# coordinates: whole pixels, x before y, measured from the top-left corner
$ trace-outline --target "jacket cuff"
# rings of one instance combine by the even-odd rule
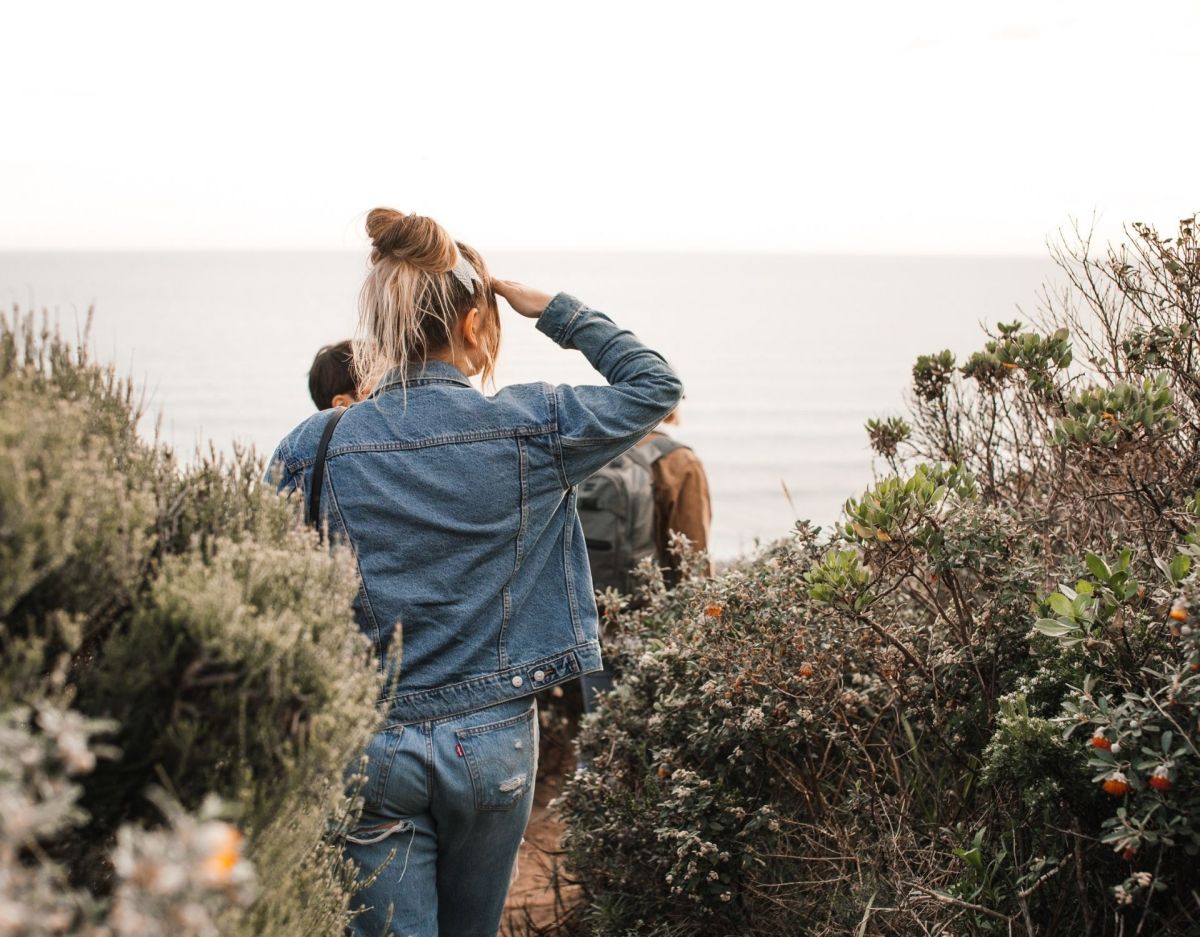
[[[560,291],[552,300],[537,320],[536,328],[548,336],[563,348],[570,348],[570,338],[579,315],[586,307],[581,301],[566,293]]]

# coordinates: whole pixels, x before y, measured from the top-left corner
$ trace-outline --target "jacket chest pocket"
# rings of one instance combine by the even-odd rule
[[[538,736],[535,706],[531,706],[526,713],[499,722],[455,731],[457,743],[470,774],[476,809],[482,811],[508,811],[520,804],[534,783],[536,773]]]

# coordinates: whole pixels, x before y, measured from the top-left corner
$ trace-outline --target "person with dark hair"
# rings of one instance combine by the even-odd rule
[[[310,394],[318,410],[323,410],[351,405],[359,400],[356,382],[353,373],[353,359],[351,341],[347,340],[335,344],[325,346],[318,351],[308,372],[308,382]]]

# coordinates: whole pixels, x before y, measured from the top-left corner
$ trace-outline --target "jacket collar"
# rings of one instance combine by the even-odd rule
[[[420,364],[413,364],[408,370],[407,378],[403,378],[399,368],[394,368],[387,373],[370,396],[374,397],[384,392],[402,386],[409,387],[433,384],[458,384],[467,387],[471,386],[469,379],[458,369],[449,363],[437,360],[430,360]]]

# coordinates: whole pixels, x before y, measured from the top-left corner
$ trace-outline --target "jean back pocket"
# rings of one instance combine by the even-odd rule
[[[521,802],[534,783],[537,763],[536,708],[531,705],[527,712],[498,722],[455,730],[457,743],[470,772],[476,809],[483,811],[508,811]]]

